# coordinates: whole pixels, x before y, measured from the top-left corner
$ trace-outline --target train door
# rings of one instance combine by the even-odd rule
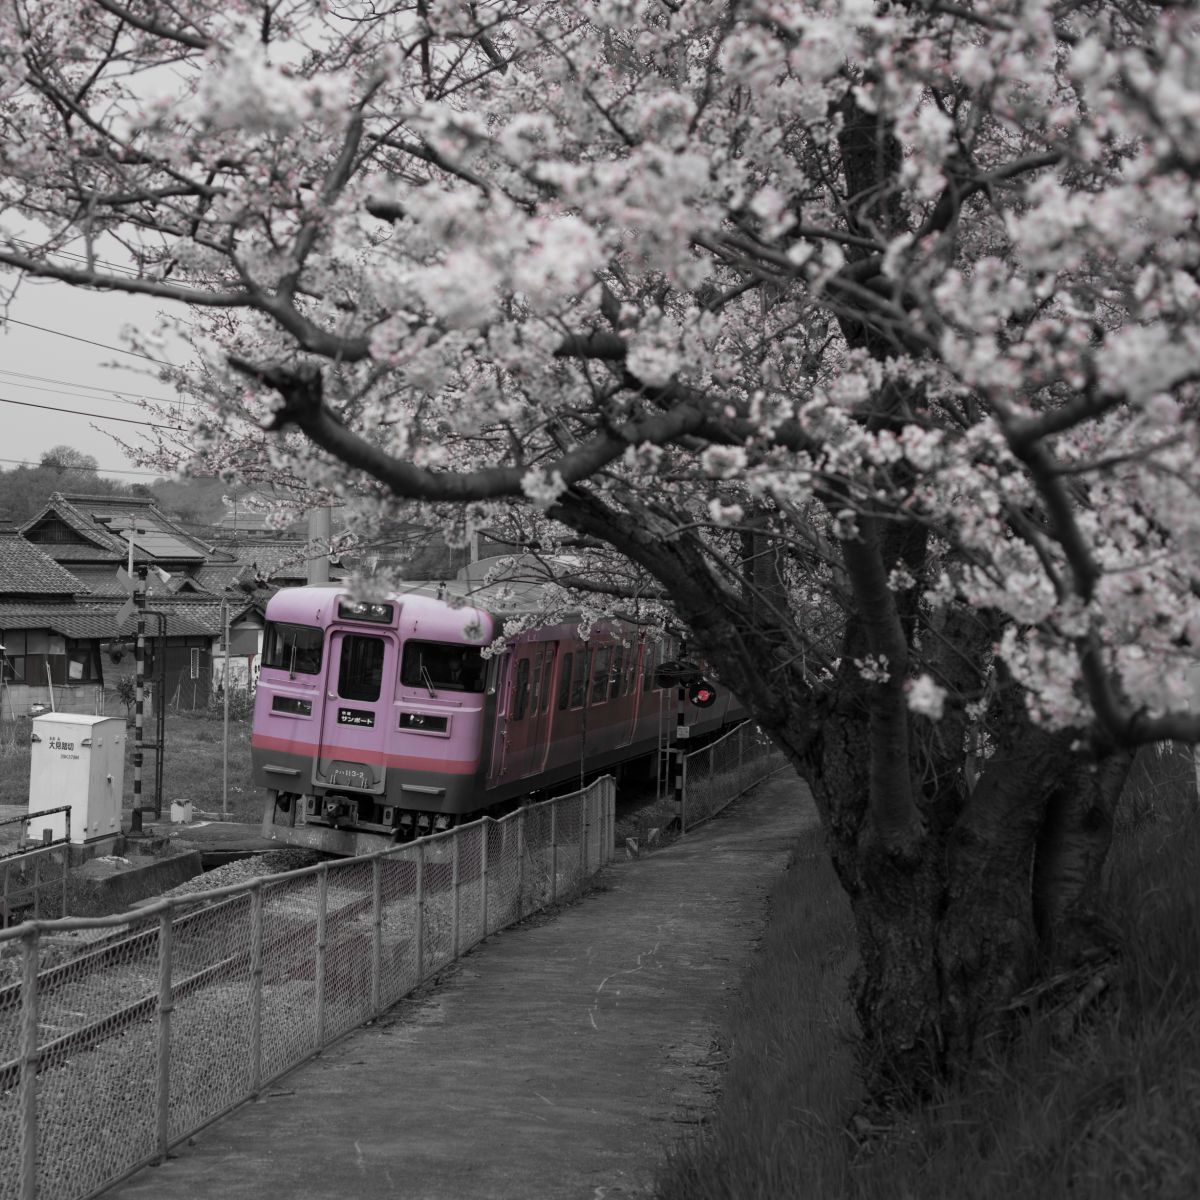
[[[553,671],[557,647],[555,643],[540,642],[523,645],[517,649],[506,732],[508,744],[505,774],[512,778],[526,778],[542,771],[547,757]]]
[[[508,730],[512,699],[512,686],[514,678],[514,663],[512,653],[507,651],[493,661],[495,673],[495,702],[493,732],[490,760],[487,777],[487,787],[494,787],[503,779],[506,770],[508,751]]]
[[[392,636],[335,630],[330,637],[328,671],[321,734],[321,747],[317,770],[321,784],[378,792],[383,787],[385,752],[391,709],[391,683],[396,677],[396,647]]]

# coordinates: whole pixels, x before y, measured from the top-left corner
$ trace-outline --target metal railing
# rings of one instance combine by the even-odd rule
[[[26,813],[0,820],[0,929],[10,927],[16,917],[66,916],[67,910],[67,886],[70,864],[69,838],[71,806],[66,805],[30,814]],[[62,813],[63,835],[54,838],[49,829],[42,830],[42,839],[31,842],[27,833],[30,822]],[[10,831],[16,825],[21,827],[14,845]]]
[[[377,1016],[485,937],[568,895],[611,858],[615,831],[615,784],[608,776],[582,791],[374,854],[293,871],[211,891],[164,899],[122,916],[30,922],[0,934],[0,1032],[0,1200],[73,1200],[96,1195],[232,1109],[343,1034]]]
[[[682,833],[708,819],[785,763],[783,755],[753,722],[745,722],[708,745],[685,756],[682,792],[683,796],[680,824]]]

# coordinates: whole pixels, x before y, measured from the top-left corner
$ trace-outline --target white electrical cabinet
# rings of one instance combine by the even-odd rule
[[[71,844],[80,844],[121,832],[121,818],[126,730],[124,719],[64,713],[50,713],[32,719],[29,814],[29,836],[32,842],[46,841],[46,830],[51,840],[58,840],[68,831]],[[68,830],[65,813],[53,813],[36,819],[36,814],[70,805]]]

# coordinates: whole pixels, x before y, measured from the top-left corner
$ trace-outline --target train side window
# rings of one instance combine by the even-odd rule
[[[570,697],[570,708],[582,708],[585,698],[590,653],[585,649],[576,655],[572,678]]]
[[[620,695],[624,672],[624,646],[618,645],[615,649],[615,656],[611,674],[611,680],[609,690],[609,697],[615,699]]]
[[[524,717],[527,705],[529,684],[530,662],[528,658],[522,658],[518,663],[515,683],[512,719],[516,722]]]
[[[659,654],[659,643],[645,645],[643,664],[642,691],[647,692],[654,688],[654,677],[656,664]]]
[[[559,684],[558,703],[557,708],[561,711],[566,709],[570,700],[572,669],[574,656],[571,652],[563,657]]]
[[[365,701],[374,701],[379,699],[382,678],[385,644],[382,638],[354,635],[345,635],[342,641],[339,668],[338,693],[341,698]]]
[[[530,679],[531,687],[528,708],[531,715],[536,715],[539,709],[541,676],[544,651],[539,646],[533,659]]]
[[[554,657],[553,648],[547,648],[546,656],[543,669],[541,709],[542,713],[549,711],[552,685],[552,680]]]
[[[606,646],[595,651],[590,700],[592,704],[602,703],[607,697],[609,682],[609,672],[612,655],[612,646]]]

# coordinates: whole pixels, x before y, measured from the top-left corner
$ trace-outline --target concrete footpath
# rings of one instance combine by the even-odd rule
[[[596,1200],[645,1195],[665,1148],[687,1132],[711,1104],[722,1069],[715,1036],[737,1001],[737,986],[764,925],[766,894],[780,876],[797,834],[817,821],[811,797],[793,774],[784,771],[678,842],[639,860],[619,862],[601,872],[596,889],[575,903],[492,937],[443,974],[438,984],[397,1005],[375,1023],[351,1034],[176,1150],[165,1166],[145,1168],[105,1196],[237,1200],[360,1198],[364,1200]]]

